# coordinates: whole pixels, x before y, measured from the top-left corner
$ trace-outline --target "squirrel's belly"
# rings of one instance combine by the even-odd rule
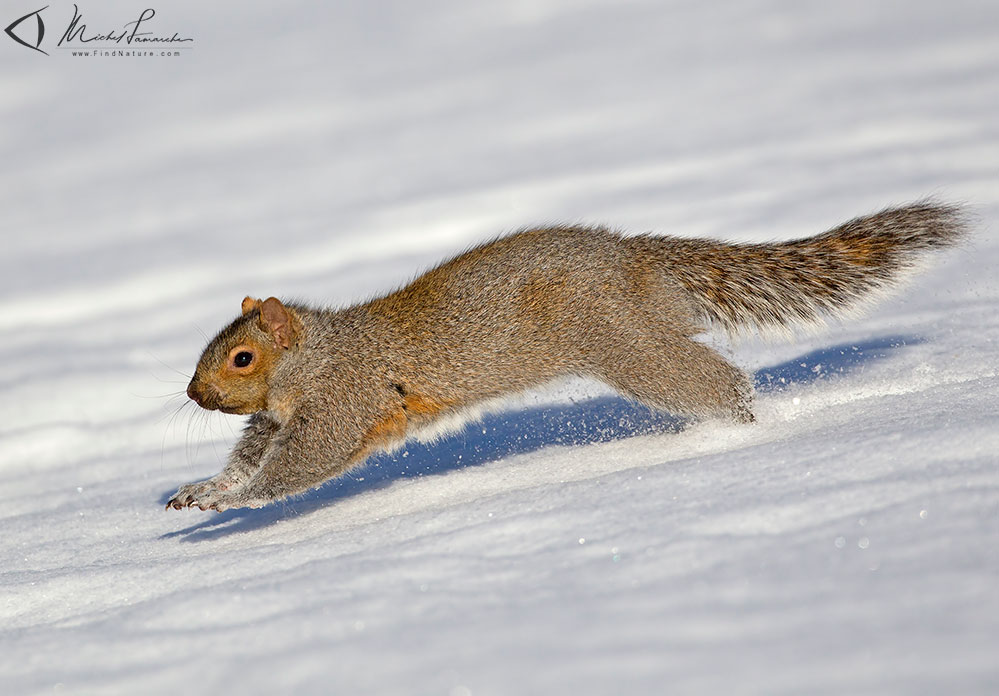
[[[487,412],[499,410],[507,399],[503,397],[487,400],[468,406],[436,409],[432,410],[418,408],[427,404],[409,404],[409,408],[401,408],[379,421],[363,437],[360,460],[377,451],[390,452],[397,450],[408,440],[416,440],[420,442],[431,442],[461,431],[467,424],[481,419]],[[412,405],[418,407],[411,410]]]

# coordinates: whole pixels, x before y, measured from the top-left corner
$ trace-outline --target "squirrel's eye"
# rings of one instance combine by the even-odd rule
[[[246,367],[250,365],[253,359],[253,353],[246,351],[241,351],[234,356],[233,361],[234,366],[238,368]]]

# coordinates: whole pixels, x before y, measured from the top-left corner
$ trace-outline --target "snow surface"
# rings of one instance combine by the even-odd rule
[[[158,6],[158,21],[196,37],[196,48],[180,58],[146,60],[37,54],[0,37],[0,334],[0,693],[28,693],[579,694],[673,693],[778,694],[999,693],[999,283],[999,4],[992,2],[469,2],[201,3],[185,0]],[[162,505],[179,484],[217,472],[241,419],[180,408],[185,381],[206,337],[236,314],[245,293],[344,304],[395,287],[443,256],[503,230],[550,220],[601,222],[631,230],[758,240],[813,234],[858,214],[929,195],[970,204],[977,218],[975,238],[864,317],[780,345],[746,341],[731,352],[759,384],[758,424],[684,423],[626,403],[593,384],[571,382],[527,396],[449,439],[400,451],[302,498],[255,511],[165,513]],[[80,7],[94,25],[120,25],[147,5],[103,1]],[[50,26],[73,11],[64,2],[45,10]],[[10,22],[36,5],[6,4]]]

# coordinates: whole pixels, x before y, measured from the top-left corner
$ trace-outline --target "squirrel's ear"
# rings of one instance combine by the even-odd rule
[[[260,299],[255,299],[247,295],[243,300],[241,307],[243,316],[247,314],[256,309],[258,309],[262,303]]]
[[[277,298],[271,297],[259,304],[261,327],[274,339],[276,346],[288,348],[295,343],[297,336],[297,331],[293,317],[286,307],[277,299]]]

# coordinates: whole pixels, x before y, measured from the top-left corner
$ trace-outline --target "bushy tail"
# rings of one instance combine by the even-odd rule
[[[692,296],[705,318],[734,334],[745,327],[767,331],[820,322],[825,316],[839,314],[858,305],[874,291],[889,287],[927,251],[956,245],[963,238],[967,226],[960,208],[926,201],[854,219],[817,236],[786,242],[762,244],[722,244],[703,240],[669,239],[670,269]]]

